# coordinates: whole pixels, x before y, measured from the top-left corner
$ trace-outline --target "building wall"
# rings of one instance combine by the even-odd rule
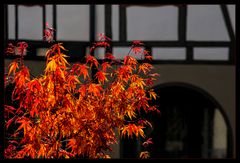
[[[230,122],[233,131],[233,135],[234,157],[235,155],[235,124],[236,120],[235,117],[236,101],[235,92],[236,88],[235,81],[235,66],[225,66],[203,65],[158,65],[154,67],[160,75],[159,80],[155,82],[155,86],[165,83],[176,82],[181,82],[193,85],[200,88],[204,90],[214,97],[217,102],[221,105],[227,116]]]

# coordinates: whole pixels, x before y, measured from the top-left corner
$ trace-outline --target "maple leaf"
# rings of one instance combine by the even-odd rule
[[[49,26],[47,21],[46,23],[46,29],[44,31],[44,39],[49,42],[49,43],[53,41],[54,36],[54,32],[56,30],[50,27]]]
[[[47,72],[56,71],[57,65],[55,60],[53,58],[52,60],[48,62],[46,68],[45,67],[45,72]]]
[[[9,113],[14,114],[14,112],[13,111],[17,110],[13,107],[8,105],[4,105],[4,111],[5,113]]]
[[[14,115],[14,117],[8,120],[6,124],[6,129],[8,129],[8,128],[12,123],[13,122],[15,121],[16,117]]]
[[[148,121],[143,119],[139,119],[141,120],[138,120],[138,124],[141,125],[147,125],[151,127],[153,130],[152,124]]]
[[[107,68],[111,68],[111,65],[107,62],[105,62],[101,64],[102,68],[102,71],[106,72]]]
[[[150,55],[145,55],[145,59],[150,60],[152,60],[154,58]]]
[[[148,151],[144,151],[140,153],[140,158],[142,159],[146,159],[150,157],[150,153]]]
[[[131,65],[136,66],[138,63],[136,59],[134,57],[130,56],[125,56],[124,59],[124,65]]]
[[[29,81],[30,79],[30,74],[28,68],[26,66],[22,66],[20,71],[16,73],[14,80],[14,81],[16,84],[14,91],[12,95],[13,97],[14,93],[16,96],[19,92],[20,95],[21,91],[20,89],[25,85],[26,81]]]
[[[125,90],[124,85],[122,83],[118,82],[116,83],[115,83],[110,86],[110,90],[111,90],[113,96],[118,96],[120,93],[121,92]]]
[[[28,84],[27,84],[29,89],[32,91],[34,91],[36,89],[38,91],[40,91],[41,87],[41,85],[37,79],[33,79],[32,81],[28,82]]]
[[[37,158],[44,157],[46,157],[46,148],[44,144],[40,144],[40,148],[38,152]]]
[[[149,138],[144,142],[141,144],[145,147],[146,147],[151,144],[154,144],[152,140],[152,138]]]
[[[131,83],[130,87],[131,86],[132,87],[137,86],[141,88],[142,90],[146,84],[147,83],[145,83],[143,78],[137,78],[135,82]]]
[[[70,65],[69,64],[65,58],[68,57],[70,57],[61,53],[58,57],[59,65],[62,65],[65,69],[66,65]]]
[[[114,60],[116,58],[110,53],[106,53],[105,55],[105,59]]]
[[[73,139],[69,139],[67,144],[67,148],[71,148],[73,152],[74,151],[77,149],[76,139],[72,138]]]
[[[31,117],[34,117],[34,115],[38,115],[38,111],[36,107],[34,107],[29,111],[31,112],[29,112]]]
[[[159,76],[159,74],[157,73],[152,73],[154,74],[149,74],[149,76],[154,77]]]
[[[94,65],[97,67],[98,67],[98,63],[99,64],[97,60],[94,56],[87,54],[86,57],[86,63],[90,63],[91,68],[93,64]]]
[[[27,153],[27,156],[28,154],[31,158],[35,158],[36,153],[35,152],[35,148],[34,150],[33,144],[27,144],[27,146],[26,144],[22,150]]]
[[[100,40],[103,41],[101,40],[106,41],[110,41],[112,40],[103,33],[99,33],[98,36],[99,36],[99,40]]]
[[[145,44],[138,40],[133,40],[132,43],[132,45],[136,46],[143,45]]]
[[[32,123],[31,122],[28,118],[23,117],[25,118],[19,119],[21,120],[16,120],[17,123],[21,123],[21,124],[16,131],[16,132],[22,129],[24,129],[24,135],[25,135],[27,131],[26,132],[27,126],[28,126]]]
[[[58,78],[59,77],[64,80],[65,80],[65,76],[63,71],[61,70],[59,66],[57,66],[56,71],[56,77]]]
[[[146,85],[148,86],[152,86],[154,84],[153,79],[154,78],[147,78],[146,81]]]
[[[26,51],[28,50],[26,50],[28,46],[29,45],[25,42],[18,42],[17,45],[17,55],[24,56],[22,55],[26,55]]]
[[[132,137],[133,134],[137,135],[135,136],[138,137],[139,135],[143,137],[143,138],[145,137],[143,129],[144,127],[140,125],[141,126],[137,126],[134,124],[129,124],[125,126],[122,128],[121,136],[125,136],[127,133],[128,137]]]
[[[130,75],[133,71],[133,68],[132,67],[128,65],[125,65],[118,68],[118,73],[121,75],[126,75],[130,73]]]
[[[137,114],[135,112],[132,108],[131,110],[131,106],[130,108],[127,112],[128,117],[132,120],[132,116],[133,117],[135,118]]]
[[[150,108],[149,106],[147,110],[150,111],[156,111],[159,115],[161,113],[160,110],[157,109],[157,106],[151,106]]]
[[[85,85],[81,85],[79,89],[78,90],[78,91],[83,98],[86,94],[87,90],[87,86]],[[80,97],[80,96],[79,95],[79,97]]]
[[[150,99],[154,98],[156,101],[157,95],[154,91],[153,89],[150,89],[148,92],[150,96]]]
[[[105,41],[102,41],[94,43],[94,47],[109,47],[111,45],[107,42]]]
[[[20,75],[25,77],[26,80],[29,80],[30,76],[29,70],[26,66],[22,66],[22,70],[20,71]]]
[[[5,53],[8,55],[16,53],[15,52],[15,46],[11,43],[9,43],[7,49],[6,47]]]
[[[141,54],[142,50],[143,50],[142,47],[133,47],[132,50],[135,55],[140,54]]]
[[[100,95],[100,91],[104,90],[103,89],[100,84],[97,84],[91,83],[88,88],[88,92],[94,94],[92,95],[96,96]]]
[[[82,74],[85,80],[88,76],[89,78],[89,74],[87,68],[89,67],[87,66],[83,64],[84,65],[81,65],[79,66],[80,74]]]
[[[77,77],[78,76],[73,75],[69,75],[68,78],[68,80],[66,81],[68,81],[70,86],[72,86],[76,83],[80,84],[81,83]]]
[[[111,157],[109,155],[101,153],[98,153],[97,156],[97,158],[104,159],[110,159]]]
[[[150,71],[153,67],[151,64],[147,63],[145,63],[141,64],[138,68],[138,72],[142,72],[141,71],[145,74]]]
[[[77,73],[75,74],[82,75],[83,75],[84,79],[86,79],[86,77],[89,77],[88,69],[89,67],[85,64],[74,64],[72,68],[72,71],[75,72]]]
[[[17,61],[13,61],[9,66],[9,70],[8,75],[10,75],[13,71],[14,76],[15,75],[16,69],[20,67],[18,67],[18,62]]]
[[[108,79],[106,77],[107,73],[101,72],[103,71],[98,71],[95,75],[95,76],[98,80],[100,83],[104,83],[104,81],[108,81]]]
[[[52,52],[54,52],[59,55],[61,54],[61,49],[67,51],[62,45],[62,43],[56,43],[58,44],[54,44],[51,48]]]
[[[144,49],[143,52],[144,55],[149,55],[149,51],[148,51]]]

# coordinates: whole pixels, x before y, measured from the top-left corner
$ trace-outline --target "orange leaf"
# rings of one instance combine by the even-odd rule
[[[136,66],[138,63],[136,59],[134,57],[130,56],[125,56],[124,59],[124,65],[131,65]]]
[[[140,158],[142,159],[146,159],[150,157],[150,155],[148,151],[144,151],[140,153]]]
[[[29,88],[31,91],[35,91],[33,90],[35,89],[39,91],[41,89],[41,85],[37,79],[34,79],[28,83]]]
[[[122,135],[120,136],[125,136],[127,133],[128,137],[132,137],[133,134],[135,134],[137,138],[139,135],[143,137],[143,138],[145,137],[143,129],[144,127],[140,125],[141,126],[137,126],[134,124],[129,124],[127,125],[122,128],[122,133],[121,133]]]
[[[138,69],[138,72],[142,72],[141,71],[145,74],[150,71],[153,67],[151,64],[148,63],[144,63],[140,65]]]
[[[45,144],[40,144],[40,149],[39,149],[37,157],[40,158],[41,156],[45,157],[46,153],[45,154],[46,149],[44,145]]]
[[[77,149],[76,139],[72,138],[73,139],[69,139],[69,141],[66,146],[68,147],[66,148],[71,148],[73,152],[74,151]]]
[[[16,132],[22,129],[24,129],[24,134],[25,136],[27,127],[31,122],[28,118],[24,118],[16,121],[19,123],[21,123],[21,124],[16,131]]]
[[[87,86],[85,85],[81,85],[78,91],[83,98],[86,94],[87,90]]]
[[[57,65],[54,59],[52,59],[52,60],[48,62],[46,68],[45,67],[45,72],[54,71],[56,70]]]
[[[86,79],[87,75],[89,78],[88,67],[86,64],[74,64],[72,68],[72,71],[76,73],[78,75],[83,75],[84,79]]]
[[[88,91],[89,93],[93,93],[94,96],[96,96],[100,95],[100,91],[101,91],[104,89],[100,86],[102,85],[97,84],[93,84],[93,83],[89,85]]]
[[[13,72],[14,75],[16,71],[16,70],[18,67],[18,63],[15,61],[13,61],[9,66],[9,70],[8,75],[9,75]]]
[[[104,83],[104,81],[108,81],[108,79],[106,77],[107,73],[101,72],[103,71],[98,71],[95,76],[98,80],[100,83]]]
[[[150,96],[150,99],[154,98],[156,101],[157,95],[154,91],[153,89],[149,90],[148,92]]]

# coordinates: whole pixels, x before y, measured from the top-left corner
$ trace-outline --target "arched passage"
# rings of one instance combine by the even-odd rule
[[[151,154],[151,158],[232,158],[233,142],[233,138],[231,126],[226,114],[222,107],[209,93],[202,89],[193,85],[184,83],[175,82],[173,83],[168,83],[159,85],[154,88],[156,92],[159,96],[158,100],[151,102],[158,105],[162,115],[147,115],[147,119],[153,123],[154,130],[148,133],[148,137],[152,137],[154,144],[149,147],[149,150]],[[136,157],[138,152],[143,149],[141,146],[141,141],[137,142],[132,142],[131,145],[125,145],[132,140],[122,140],[122,157]],[[130,152],[132,149],[132,155]]]

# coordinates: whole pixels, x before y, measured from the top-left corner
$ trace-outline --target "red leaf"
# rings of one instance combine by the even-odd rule
[[[28,45],[26,42],[20,42],[18,43],[17,44],[17,55],[22,55],[20,56],[26,55],[26,53]]]
[[[145,59],[150,60],[152,60],[153,57],[151,55],[147,55],[146,54]]]
[[[72,68],[72,71],[76,73],[78,75],[83,75],[84,79],[86,79],[86,77],[89,77],[88,69],[89,67],[85,64],[80,64],[76,63],[78,64],[74,64]]]
[[[94,43],[94,47],[109,47],[111,45],[109,43],[104,41],[102,41]]]
[[[99,40],[102,41],[110,41],[112,40],[103,33],[99,33]]]
[[[107,77],[106,79],[106,74],[108,74],[101,71],[98,71],[95,76],[98,80],[100,83],[104,83],[104,81],[108,81]]]
[[[14,117],[7,121],[6,125],[6,129],[8,129],[8,128],[12,123],[15,119],[15,115]]]
[[[132,41],[132,44],[135,46],[144,45],[141,41],[137,40],[133,40],[135,41]]]
[[[7,49],[6,47],[5,53],[8,55],[16,53],[15,52],[15,46],[11,43],[9,43]]]
[[[97,60],[94,56],[88,54],[87,56],[86,54],[86,63],[90,63],[91,68],[93,64],[94,65],[97,67],[98,67],[98,63],[99,64]]]
[[[151,144],[154,144],[152,140],[152,138],[147,139],[144,143],[143,141],[142,145],[145,147],[146,147]]]
[[[107,69],[107,68],[111,68],[111,65],[107,62],[106,62],[102,63],[101,67],[102,65],[102,69],[105,73]]]
[[[132,50],[135,55],[140,54],[141,54],[142,50],[143,50],[142,47],[133,47]]]
[[[15,114],[14,113],[13,111],[17,110],[13,107],[8,105],[5,105],[4,108],[4,112]]]
[[[44,39],[49,42],[52,42],[54,37],[54,29],[49,27],[48,22],[46,22],[46,29],[44,31]]]
[[[138,62],[137,61],[134,57],[130,56],[125,56],[124,59],[124,64],[127,65],[132,65],[136,66]]]
[[[106,53],[105,58],[107,59],[114,60],[116,58],[110,53]]]

